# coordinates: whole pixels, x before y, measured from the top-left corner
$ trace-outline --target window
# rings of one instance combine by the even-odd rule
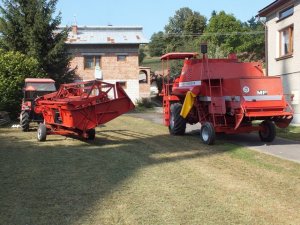
[[[279,12],[279,20],[281,20],[291,15],[293,15],[294,11],[294,6],[290,6],[292,7],[289,7]]]
[[[125,55],[117,55],[117,61],[126,61],[127,56]]]
[[[123,89],[126,89],[127,87],[127,82],[125,81],[120,81],[118,82]]]
[[[293,26],[290,26],[284,29],[279,32],[280,36],[280,52],[279,56],[281,57],[294,54],[293,53]]]
[[[84,56],[84,68],[87,69],[93,69],[97,66],[101,67],[100,66],[100,56],[96,56],[88,55],[89,56]]]

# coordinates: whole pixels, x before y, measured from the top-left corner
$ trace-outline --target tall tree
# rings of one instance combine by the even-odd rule
[[[165,51],[167,44],[166,42],[164,33],[161,31],[156,33],[155,33],[151,36],[151,40],[149,44],[149,52],[150,56],[161,56]]]
[[[246,34],[241,37],[242,41],[242,45],[238,47],[238,52],[239,50],[242,59],[246,61],[251,61],[264,60],[265,56],[265,29],[264,25],[253,17],[245,23],[243,25]]]
[[[237,52],[237,48],[241,45],[241,38],[239,33],[243,31],[243,27],[241,22],[235,18],[233,14],[227,14],[223,11],[219,12],[220,13],[213,12],[208,24],[205,30],[205,39],[210,43],[209,47],[213,47],[213,51],[219,51],[223,52],[224,56],[228,54],[228,53]],[[214,57],[222,56],[222,52],[221,55],[214,55]]]
[[[169,23],[165,27],[165,32],[167,36],[167,43],[168,41],[167,51],[173,51],[180,47],[184,46],[188,42],[193,41],[197,35],[202,34],[206,26],[206,18],[199,13],[200,12],[192,11],[189,7],[185,7],[176,11],[174,16],[169,18]]]
[[[73,74],[69,72],[69,60],[65,43],[68,33],[68,29],[64,29],[60,32],[56,32],[57,29],[61,21],[61,14],[55,15],[57,0],[2,0],[3,4],[0,8],[0,31],[2,35],[2,45],[4,49],[12,51],[17,51],[34,58],[37,60],[40,66],[48,75],[59,83],[67,82],[72,79]]]

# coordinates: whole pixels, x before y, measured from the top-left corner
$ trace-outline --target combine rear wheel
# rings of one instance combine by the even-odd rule
[[[276,130],[275,126],[273,122],[268,120],[264,120],[260,125],[262,128],[259,132],[259,136],[261,140],[261,141],[266,142],[271,142],[275,139],[276,135]]]
[[[39,125],[37,133],[37,137],[38,141],[42,142],[45,141],[46,141],[47,131],[47,129],[45,124],[39,124]]]
[[[25,111],[22,111],[20,115],[20,125],[22,129],[22,131],[26,132],[29,131],[29,125],[30,121],[29,116],[29,112]]]
[[[184,135],[185,133],[186,126],[186,122],[185,120],[180,114],[182,107],[183,106],[179,103],[175,103],[171,105],[171,110],[170,121],[169,130],[170,134],[175,135]]]
[[[215,130],[213,124],[209,122],[206,122],[202,124],[201,127],[200,135],[203,142],[204,143],[209,145],[213,145],[215,141]]]

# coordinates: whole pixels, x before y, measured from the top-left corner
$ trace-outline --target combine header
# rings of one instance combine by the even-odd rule
[[[115,85],[96,80],[94,81],[75,83],[61,85],[58,91],[50,94],[48,94],[36,99],[35,113],[42,114],[44,119],[44,124],[40,124],[38,130],[38,141],[46,141],[46,134],[74,135],[78,135],[92,141],[95,137],[95,127],[105,123],[133,109],[134,105],[121,86],[118,83]]]
[[[238,62],[236,55],[232,54],[225,59],[208,59],[206,55],[208,47],[204,45],[200,47],[203,54],[203,58],[199,58],[198,53],[169,53],[161,57],[163,67],[163,71],[169,68],[169,60],[184,60],[184,64],[180,76],[176,78],[174,82],[171,82],[169,71],[164,83],[162,92],[164,112],[164,124],[169,127],[170,133],[174,135],[184,135],[187,123],[192,124],[201,123],[201,128],[200,135],[203,142],[210,145],[214,143],[216,133],[225,133],[229,134],[246,133],[257,131],[262,142],[272,142],[276,135],[274,123],[280,128],[284,128],[289,125],[293,117],[293,110],[285,99],[283,92],[281,77],[268,77],[263,74],[262,65],[256,62]],[[257,120],[261,123],[252,123]]]

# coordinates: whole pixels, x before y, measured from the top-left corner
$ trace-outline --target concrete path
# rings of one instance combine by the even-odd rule
[[[268,144],[261,142],[257,133],[250,134],[226,135],[221,135],[216,138],[220,139],[225,140],[231,143],[247,147],[251,149],[255,150],[276,156],[281,158],[286,159],[300,163],[300,142],[294,141],[289,140],[277,137],[273,142]],[[159,112],[147,113],[133,113],[127,114],[135,117],[145,119],[153,122],[159,124],[163,124],[163,114]],[[200,124],[194,125],[187,125],[186,132],[193,133],[198,136],[200,132]]]

